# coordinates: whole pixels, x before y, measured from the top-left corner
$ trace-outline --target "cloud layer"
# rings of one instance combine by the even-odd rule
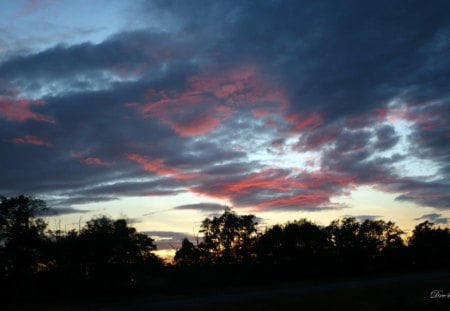
[[[2,140],[0,192],[5,195],[27,193],[50,198],[52,204],[61,207],[133,196],[159,196],[189,192],[226,200],[238,207],[249,207],[255,210],[324,210],[344,207],[332,203],[332,199],[363,185],[396,194],[398,200],[443,210],[450,209],[450,129],[449,74],[450,21],[447,2],[412,1],[407,3],[385,1],[366,3],[323,1],[307,4],[300,1],[153,1],[143,3],[135,19],[144,22],[151,15],[162,26],[120,32],[97,43],[66,45],[56,41],[53,47],[34,52],[16,51],[0,63],[0,125]],[[179,207],[214,211],[218,205],[178,206]]]

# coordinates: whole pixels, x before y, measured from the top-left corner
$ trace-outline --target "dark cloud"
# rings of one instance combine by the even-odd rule
[[[351,217],[355,218],[360,222],[364,222],[366,220],[374,221],[375,220],[383,218],[383,216],[379,215],[345,215],[342,217]]]
[[[449,220],[449,218],[447,217],[442,217],[441,218],[442,214],[434,213],[430,213],[432,214],[426,214],[418,218],[412,219],[415,220],[428,220],[435,224],[448,224]]]
[[[449,3],[444,1],[375,2],[325,1],[310,3],[299,1],[153,1],[143,3],[137,19],[161,22],[160,27],[118,33],[101,42],[54,46],[39,52],[15,54],[0,62],[0,117],[2,178],[0,182],[0,192],[9,195],[21,193],[52,195],[62,199],[52,201],[57,207],[116,199],[126,196],[170,195],[190,191],[225,199],[237,206],[252,206],[258,209],[291,209],[318,210],[341,207],[332,204],[330,199],[360,185],[369,185],[398,195],[397,199],[440,209],[449,209],[450,182],[447,177],[450,171],[449,82],[450,57],[448,53],[450,28]],[[279,155],[291,152],[293,158],[310,151],[318,152],[316,162],[320,167],[315,171],[298,171],[299,167],[281,168],[265,160],[266,154]],[[408,177],[395,169],[395,165],[413,158],[432,161],[438,172],[426,179]],[[409,125],[410,136],[406,137],[394,124],[399,120]],[[197,204],[196,209],[212,211],[221,205]],[[396,150],[402,140],[409,150]],[[288,146],[291,137],[298,141]]]
[[[85,43],[69,46],[59,45],[34,54],[14,56],[0,64],[0,80],[19,87],[25,92],[38,93],[44,91],[54,93],[62,93],[109,88],[113,85],[115,80],[133,80],[144,77],[158,77],[162,70],[166,71],[167,63],[178,57],[189,58],[189,50],[185,44],[183,48],[179,46],[181,40],[169,34],[156,33],[147,31],[136,31],[117,34],[98,44]]]
[[[51,207],[45,212],[40,215],[41,216],[60,216],[70,214],[81,214],[90,212],[89,210],[85,210],[69,207]]]
[[[389,125],[385,125],[377,129],[376,133],[377,141],[375,144],[374,148],[381,151],[388,150],[392,148],[399,142],[400,138],[396,133],[395,128]]]
[[[54,207],[51,209],[56,209],[60,210],[69,209],[71,205],[81,205],[90,203],[101,202],[107,202],[120,199],[118,197],[111,195],[99,195],[101,196],[93,195],[72,195],[68,194],[65,198],[55,199],[47,199],[48,205]]]
[[[393,186],[392,188],[399,191],[404,193],[396,198],[396,200],[403,201],[410,201],[414,202],[420,206],[426,206],[433,207],[440,210],[446,210],[450,209],[450,195],[448,191],[449,187],[449,183],[441,180],[438,180],[430,182],[422,182],[410,180]]]
[[[227,206],[219,204],[213,203],[199,203],[197,204],[193,204],[181,205],[174,207],[174,209],[185,210],[198,210],[204,212],[211,212],[224,211]]]
[[[431,4],[415,1],[405,5],[399,2],[356,3],[352,1],[336,3],[332,0],[313,4],[294,1],[262,1],[257,4],[250,2],[235,2],[231,4],[198,4],[181,9],[182,5],[176,2],[169,4],[161,4],[161,9],[167,9],[181,21],[182,29],[201,30],[210,29],[209,25],[222,28],[223,37],[213,37],[210,33],[208,39],[215,40],[219,52],[214,56],[225,64],[252,60],[263,64],[272,75],[279,75],[292,98],[293,108],[303,114],[317,110],[329,120],[341,119],[345,115],[356,115],[387,104],[388,100],[402,91],[420,81],[422,72],[441,71],[445,67],[431,68],[415,68],[416,64],[427,62],[431,58],[425,52],[437,33],[448,26],[448,16],[442,12],[449,6],[445,3]],[[231,5],[235,10],[225,10],[230,14],[236,12],[233,16],[220,23],[208,23],[208,19],[195,19],[196,14],[203,12],[202,16],[215,16],[216,11]]]

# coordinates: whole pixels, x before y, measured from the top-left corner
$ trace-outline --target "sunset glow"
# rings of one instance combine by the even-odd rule
[[[204,217],[223,212],[224,206],[232,206],[237,212],[253,213],[261,219],[260,227],[305,217],[323,225],[344,216],[377,218],[394,221],[408,231],[425,218],[447,226],[450,215],[450,104],[449,75],[450,19],[447,10],[420,1],[409,6],[401,2],[389,3],[389,7],[373,2],[346,4],[334,1],[250,1],[98,1],[88,10],[88,1],[0,1],[0,89],[1,165],[0,194],[5,196],[30,195],[44,200],[60,212],[49,221],[70,230],[93,215],[126,216],[137,229],[155,237],[161,254],[173,254],[184,236],[192,237]]]

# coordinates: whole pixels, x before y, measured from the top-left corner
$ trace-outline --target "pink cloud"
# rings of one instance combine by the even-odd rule
[[[28,144],[32,145],[48,147],[52,147],[52,144],[36,136],[34,136],[28,135],[30,136],[26,136],[16,137],[11,140],[12,143],[17,144]]]
[[[0,115],[7,119],[11,121],[24,122],[28,120],[33,120],[43,122],[52,123],[56,123],[52,118],[31,111],[31,106],[42,106],[47,105],[45,101],[38,100],[16,99],[18,100],[11,99],[4,97],[0,97]]]
[[[263,210],[274,208],[299,207],[299,208],[330,207],[330,197],[343,193],[343,189],[353,188],[357,182],[350,176],[341,175],[330,172],[322,171],[307,173],[300,170],[294,174],[285,170],[273,168],[269,168],[260,172],[249,174],[237,180],[222,180],[206,179],[202,186],[192,188],[191,191],[213,197],[230,200],[233,202],[239,202],[240,198],[251,197],[257,198],[255,202],[243,203],[239,205]],[[257,195],[262,193],[262,197]]]
[[[271,112],[265,109],[261,109],[255,108],[256,109],[252,109],[252,113],[255,117],[262,118],[270,115],[271,113]]]
[[[81,163],[87,165],[106,166],[112,165],[114,163],[108,162],[107,162],[98,157],[86,156],[79,152],[73,152],[72,154],[71,152],[71,157],[78,160]]]
[[[185,173],[178,169],[167,165],[163,159],[148,159],[148,158],[138,154],[133,153],[131,154],[127,154],[126,157],[129,161],[135,162],[141,165],[145,171],[153,173],[160,176],[168,176],[173,178],[177,180],[192,180],[200,177],[200,175],[195,173]]]
[[[150,90],[147,94],[147,103],[138,107],[144,118],[156,118],[182,136],[195,136],[205,134],[214,130],[236,113],[236,107],[262,104],[266,106],[270,105],[278,107],[274,111],[281,113],[287,108],[288,101],[281,90],[268,86],[256,70],[255,66],[247,66],[240,69],[223,72],[205,72],[188,79],[186,90],[174,95],[169,95],[164,91],[156,91]],[[125,104],[130,108],[135,105]]]
[[[330,202],[330,195],[326,193],[313,193],[311,194],[301,194],[270,200],[265,201],[260,203],[255,206],[258,211],[266,210],[275,208],[288,207],[303,207],[301,208],[309,207],[312,209],[317,209],[317,208]]]
[[[204,114],[197,116],[191,120],[181,123],[182,122],[170,124],[171,128],[176,131],[179,135],[187,137],[192,136],[196,136],[205,134],[215,129],[221,124],[222,120],[218,117],[212,116],[205,113]]]
[[[428,105],[425,104],[418,107],[421,109],[417,109],[417,107],[404,105],[390,109],[385,109],[382,114],[380,112],[380,115],[390,122],[401,121],[401,120],[410,122],[415,124],[420,127],[420,130],[427,132],[439,130],[446,127],[450,124],[449,111],[448,107],[436,107],[432,105],[434,104]]]
[[[338,186],[343,187],[351,187],[356,184],[356,180],[352,176],[336,174],[337,173],[322,171],[317,171],[319,172],[314,172],[307,175],[305,179],[305,184],[307,185],[307,189],[313,190],[316,189],[320,189]]]
[[[320,115],[316,114],[313,114],[305,117],[301,117],[298,113],[294,113],[286,117],[287,121],[293,124],[292,126],[292,130],[298,132],[298,131],[302,131],[306,129],[313,129],[318,127],[323,124],[323,119]]]
[[[106,165],[106,162],[105,162],[101,159],[97,157],[86,157],[88,158],[80,159],[80,163],[81,162],[87,165]]]
[[[179,181],[188,182],[188,190],[193,192],[211,197],[225,199],[235,202],[241,206],[246,206],[262,210],[277,208],[296,207],[303,208],[316,207],[330,208],[330,197],[343,193],[344,189],[354,188],[356,181],[350,176],[342,175],[331,172],[321,171],[310,173],[300,170],[295,172],[274,168],[268,168],[261,171],[241,176],[235,179],[220,178],[201,173],[191,173],[169,165],[162,159],[152,159],[136,153],[131,153],[126,155],[127,160],[137,163],[146,171],[161,176],[166,176]],[[247,203],[242,203],[241,198],[253,198]]]

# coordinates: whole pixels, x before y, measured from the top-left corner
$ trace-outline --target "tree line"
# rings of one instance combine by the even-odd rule
[[[200,239],[194,242],[185,238],[176,252],[173,263],[169,265],[153,253],[156,249],[155,240],[138,232],[123,219],[114,220],[105,216],[92,218],[83,227],[66,232],[49,230],[48,225],[42,217],[49,211],[44,201],[25,196],[9,197],[0,197],[0,274],[1,294],[6,300],[18,297],[45,297],[78,295],[91,296],[141,293],[145,294],[170,292],[205,287],[218,287],[267,282],[286,281],[297,281],[306,278],[361,275],[371,273],[441,268],[450,268],[450,233],[448,228],[440,228],[427,221],[418,224],[408,239],[400,228],[391,221],[365,219],[361,222],[349,217],[333,221],[327,226],[320,226],[306,219],[302,219],[272,226],[259,233],[254,215],[239,215],[228,208],[219,216],[203,219],[199,233]]]

